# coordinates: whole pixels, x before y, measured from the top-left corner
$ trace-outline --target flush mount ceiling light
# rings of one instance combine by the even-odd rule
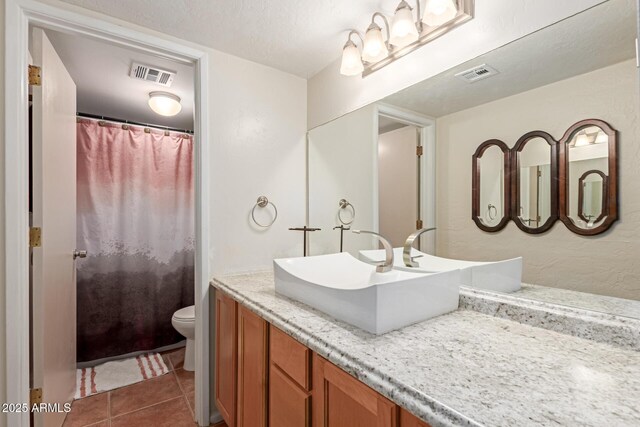
[[[176,95],[166,92],[155,91],[150,93],[148,103],[150,108],[156,113],[163,116],[175,116],[181,111],[182,107],[180,103],[181,99]]]
[[[343,48],[342,61],[340,71],[342,75],[351,76],[362,74],[363,77],[385,66],[473,18],[474,0],[425,0],[426,11],[422,17],[420,6],[420,0],[415,0],[416,16],[407,0],[401,0],[396,9],[390,25],[386,17],[378,12],[374,13],[370,24],[365,33],[364,39],[355,29],[349,32],[347,41]],[[375,17],[380,17],[384,22],[387,36],[385,41],[381,26],[375,22]],[[355,33],[362,43],[362,53],[352,38]]]

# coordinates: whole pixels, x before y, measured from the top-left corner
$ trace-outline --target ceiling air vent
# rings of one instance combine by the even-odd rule
[[[152,82],[166,87],[170,87],[176,74],[175,72],[165,70],[155,67],[133,62],[131,69],[130,77],[136,79]]]
[[[456,77],[466,82],[471,83],[496,75],[500,72],[492,67],[485,64],[482,64],[471,69],[455,74],[455,78]]]

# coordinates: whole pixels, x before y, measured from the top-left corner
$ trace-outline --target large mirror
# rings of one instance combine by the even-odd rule
[[[628,309],[627,301],[640,301],[640,263],[634,261],[640,251],[640,196],[637,161],[640,150],[640,91],[635,54],[638,12],[635,0],[609,0],[416,84],[309,131],[308,144],[308,224],[323,230],[309,235],[311,255],[339,252],[342,233],[344,249],[357,257],[360,250],[380,248],[378,239],[338,229],[338,201],[346,198],[356,210],[351,228],[379,232],[393,240],[394,248],[402,245],[403,236],[420,227],[435,227],[436,231],[424,234],[415,248],[439,257],[467,261],[497,261],[523,257],[523,287],[516,295],[640,318],[640,309]],[[580,293],[599,294],[603,303],[589,305]],[[499,143],[480,146],[491,139],[504,142],[509,155]],[[461,79],[475,69],[478,79]],[[500,231],[488,234],[475,224]],[[478,190],[477,205],[472,204],[474,187]],[[477,153],[476,171],[469,161]],[[510,167],[504,165],[505,157],[510,157]],[[600,120],[580,122],[588,117]]]
[[[607,231],[618,218],[617,183],[617,132],[606,122],[599,120],[585,120],[577,123],[568,130],[562,141],[560,176],[561,188],[561,198],[560,217],[570,230],[581,235],[596,235]]]

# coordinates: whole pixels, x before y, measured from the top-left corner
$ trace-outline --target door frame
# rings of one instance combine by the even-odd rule
[[[5,373],[7,403],[29,403],[29,298],[28,191],[28,80],[27,76],[29,24],[41,27],[99,39],[194,65],[195,71],[195,209],[196,213],[195,284],[196,328],[196,400],[195,417],[199,425],[210,425],[209,372],[209,285],[210,271],[209,262],[210,174],[205,162],[209,157],[210,131],[208,100],[209,82],[209,58],[207,52],[174,38],[162,37],[151,31],[138,30],[131,24],[68,5],[44,3],[33,0],[5,0],[5,87],[5,156],[4,160],[5,180],[5,235],[6,351]],[[7,415],[8,426],[29,427],[29,413],[11,413]]]
[[[420,137],[420,144],[423,148],[423,154],[420,158],[421,177],[420,188],[420,209],[424,227],[436,227],[436,221],[436,123],[435,119],[421,114],[385,103],[376,103],[374,126],[378,136],[378,117],[383,116],[404,124],[413,126],[418,129]],[[427,233],[422,236],[420,249],[435,256],[436,240],[436,233]],[[379,211],[378,204],[375,204],[375,220],[379,225]],[[376,147],[378,146],[378,138],[375,139]],[[375,182],[379,179],[376,175]],[[377,166],[375,169],[377,174]]]

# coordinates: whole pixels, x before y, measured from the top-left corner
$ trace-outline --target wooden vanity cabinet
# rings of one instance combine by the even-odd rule
[[[215,295],[215,394],[216,404],[228,427],[236,427],[237,359],[237,315],[238,305],[233,299],[216,290]]]
[[[428,425],[349,374],[313,352],[305,346],[221,292],[216,290],[215,338],[216,344],[215,385],[216,403],[228,427],[430,427]]]
[[[323,358],[314,354],[313,359],[313,420],[314,426],[331,427],[398,427],[398,409],[397,405]]]
[[[238,343],[237,406],[237,427],[267,427],[267,394],[268,326],[267,322],[240,304],[238,311]]]
[[[306,347],[275,327],[270,325],[270,366],[269,389],[269,425],[281,427],[311,427],[311,351]]]

